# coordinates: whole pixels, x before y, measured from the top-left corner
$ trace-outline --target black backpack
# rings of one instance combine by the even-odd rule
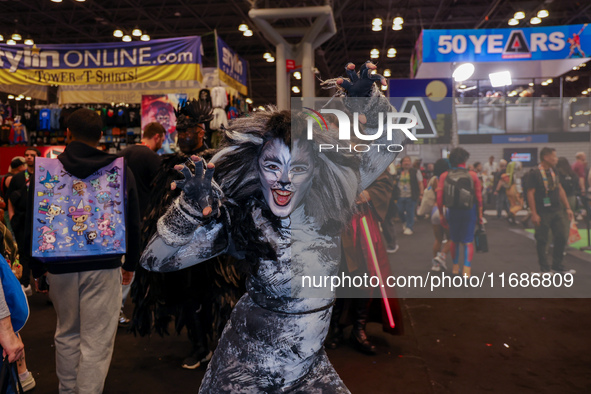
[[[443,201],[445,206],[449,208],[470,210],[473,207],[475,194],[474,183],[471,175],[467,169],[461,168],[455,168],[448,171],[444,184],[444,188]]]

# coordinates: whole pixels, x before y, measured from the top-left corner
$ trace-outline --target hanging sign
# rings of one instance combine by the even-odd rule
[[[16,45],[12,46],[0,45],[0,84],[56,85],[106,84],[157,81],[182,80],[201,80],[201,38],[197,36],[155,40],[148,41],[85,44],[43,45],[34,46]]]
[[[296,69],[296,65],[295,60],[291,59],[287,59],[286,62],[286,71],[290,72]]]
[[[231,87],[239,91],[243,96],[248,94],[247,84],[248,62],[241,57],[224,42],[221,38],[217,37],[217,45],[218,67],[221,80]]]
[[[535,60],[555,60],[577,58],[586,58],[591,56],[591,29],[584,25],[547,26],[541,27],[467,30],[463,29],[451,30],[423,30],[422,37],[422,62],[485,62]]]

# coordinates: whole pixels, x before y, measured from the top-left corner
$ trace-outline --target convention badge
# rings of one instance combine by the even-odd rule
[[[544,197],[543,199],[543,203],[544,207],[550,207],[552,205],[551,202],[550,198],[548,197]]]

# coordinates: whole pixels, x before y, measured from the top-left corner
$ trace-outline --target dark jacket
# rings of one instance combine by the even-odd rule
[[[418,201],[420,196],[420,190],[419,183],[417,177],[417,169],[413,167],[412,167],[408,170],[409,172],[411,191],[411,199],[414,201]],[[403,173],[401,172],[405,170],[401,170],[400,174],[402,174]]]
[[[32,216],[33,208],[30,204],[28,211],[26,223],[27,229],[27,246],[25,253],[29,256],[31,269],[35,278],[42,276],[44,272],[48,271],[53,274],[59,274],[116,268],[121,266],[121,257],[115,257],[111,256],[103,258],[99,256],[92,258],[85,257],[66,261],[61,263],[43,263],[30,257],[30,251],[32,228]],[[75,141],[67,146],[63,153],[58,156],[65,170],[80,179],[84,179],[111,163],[118,156],[106,153],[83,143]],[[123,268],[129,271],[134,271],[140,258],[140,226],[139,203],[135,180],[132,172],[126,165],[126,239],[127,251]],[[34,187],[29,189],[29,201],[33,202]]]

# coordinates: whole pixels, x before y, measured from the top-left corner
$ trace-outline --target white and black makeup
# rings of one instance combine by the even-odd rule
[[[296,142],[292,151],[281,139],[277,138],[266,143],[259,158],[259,173],[264,197],[272,212],[279,217],[288,217],[292,211],[300,205],[311,187],[315,169],[312,154]]]

